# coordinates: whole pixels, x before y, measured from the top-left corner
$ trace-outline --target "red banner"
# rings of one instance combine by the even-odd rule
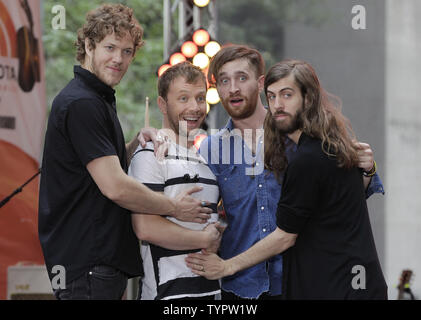
[[[23,1],[9,0],[0,0],[0,182],[0,201],[8,196],[35,174],[40,166],[41,150],[44,133],[46,116],[46,102],[44,68],[44,62],[41,37],[40,0]],[[19,193],[0,208],[0,299],[5,299],[7,292],[7,267],[23,262],[37,264],[44,264],[43,257],[38,238],[37,223],[39,177],[32,181]]]

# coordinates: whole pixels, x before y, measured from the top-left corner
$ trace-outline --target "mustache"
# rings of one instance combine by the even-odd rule
[[[280,115],[284,115],[291,116],[289,113],[282,111],[278,111],[274,113],[272,113],[272,117],[275,117]]]
[[[245,99],[245,97],[240,93],[237,93],[233,94],[229,94],[228,99]]]

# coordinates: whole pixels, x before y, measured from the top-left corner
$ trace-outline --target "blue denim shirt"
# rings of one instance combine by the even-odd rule
[[[232,119],[230,119],[225,128],[203,141],[200,148],[201,155],[206,159],[211,170],[216,176],[228,221],[228,226],[223,235],[219,254],[224,259],[228,259],[245,251],[276,229],[276,211],[281,192],[281,185],[272,173],[264,169],[263,154],[263,134],[257,141],[255,157],[239,133],[234,130]],[[263,292],[268,292],[272,295],[280,295],[282,291],[282,255],[276,255],[268,260],[221,280],[222,289],[235,294],[244,298],[258,298]],[[376,173],[367,191],[367,197],[376,192],[384,193],[382,182]],[[291,156],[296,150],[296,145],[290,140],[286,145],[287,158]]]

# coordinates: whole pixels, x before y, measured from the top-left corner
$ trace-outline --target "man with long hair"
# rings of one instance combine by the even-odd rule
[[[138,241],[131,226],[131,211],[174,216],[181,220],[204,223],[213,210],[202,207],[200,200],[193,198],[189,195],[202,189],[197,187],[179,194],[176,198],[171,199],[153,191],[127,175],[128,161],[138,145],[137,137],[126,145],[117,114],[114,88],[123,77],[142,43],[143,30],[133,15],[133,10],[121,4],[107,4],[88,12],[84,26],[78,31],[77,48],[77,59],[82,65],[74,67],[75,77],[54,99],[48,122],[43,157],[39,202],[39,236],[49,276],[53,279],[55,266],[64,266],[66,283],[53,287],[57,299],[121,299],[126,288],[128,277],[139,276],[142,272]]]
[[[332,99],[321,86],[314,70],[307,62],[287,60],[273,66],[266,75],[264,87],[270,110],[265,118],[265,166],[279,176],[283,173],[283,187],[277,210],[276,229],[243,253],[226,260],[205,251],[199,254],[191,254],[186,261],[195,273],[213,279],[229,276],[284,252],[284,290],[283,295],[285,299],[387,299],[387,288],[377,255],[369,219],[362,175],[358,165],[358,150],[353,140],[352,129]],[[291,159],[286,158],[284,145],[286,136],[297,145],[297,150]]]

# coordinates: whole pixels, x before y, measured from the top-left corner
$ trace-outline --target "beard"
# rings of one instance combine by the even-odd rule
[[[281,134],[290,134],[301,128],[303,123],[302,118],[304,107],[303,107],[298,110],[297,111],[293,116],[287,113],[281,111],[274,114],[271,116],[273,117],[277,115],[284,114],[290,117],[289,121],[284,121],[288,119],[287,118],[282,121],[278,121],[274,119],[273,120],[275,126],[277,131]]]
[[[124,74],[119,78],[117,79],[108,79],[107,74],[106,75],[105,71],[101,70],[101,66],[96,62],[95,55],[92,58],[91,65],[92,73],[96,75],[97,78],[107,85],[113,88],[120,83],[121,80]]]
[[[253,115],[256,109],[259,96],[259,91],[257,87],[254,91],[249,93],[247,96],[243,96],[237,97],[244,100],[244,104],[241,108],[237,108],[230,105],[230,100],[235,97],[229,97],[223,100],[222,104],[227,112],[231,118],[236,119],[244,119],[249,117]]]

